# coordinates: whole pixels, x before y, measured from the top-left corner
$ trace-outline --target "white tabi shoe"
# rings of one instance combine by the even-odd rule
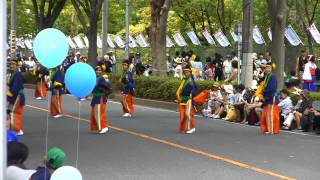
[[[108,128],[104,128],[98,133],[101,134],[105,134],[108,130]]]
[[[54,116],[52,117],[54,118],[58,118],[62,117],[62,114],[58,114]]]
[[[16,134],[16,135],[21,136],[25,133],[22,131],[22,129],[17,133]]]
[[[41,97],[36,97],[35,99],[39,100],[43,99]]]
[[[121,117],[131,117],[131,114],[130,113],[126,113]]]
[[[194,133],[196,129],[194,128],[191,129],[185,132],[186,134],[190,134]]]

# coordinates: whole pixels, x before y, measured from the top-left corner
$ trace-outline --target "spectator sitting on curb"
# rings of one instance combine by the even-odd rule
[[[7,161],[8,165],[7,170],[7,180],[29,180],[29,179],[34,172],[35,174],[35,170],[27,170],[25,167],[24,163],[28,157],[29,151],[28,147],[24,144],[19,142],[11,141],[13,142],[8,142],[7,147],[7,153],[8,151],[7,157]]]
[[[65,158],[65,153],[60,149],[56,147],[50,149],[47,154],[44,160],[44,165],[38,167],[36,172],[34,173],[30,179],[31,180],[50,180],[50,178],[53,172],[64,164]]]

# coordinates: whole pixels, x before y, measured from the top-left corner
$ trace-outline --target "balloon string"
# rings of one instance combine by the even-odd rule
[[[45,158],[48,152],[48,137],[49,131],[48,133],[49,129],[49,120],[50,106],[50,102],[49,98],[47,100],[48,104],[47,102],[47,106],[48,112],[47,110],[46,125],[46,129],[45,144]],[[47,176],[47,171],[45,171],[45,175],[44,178],[48,177]],[[51,95],[52,97],[52,92]],[[49,97],[49,95],[47,96]]]
[[[76,150],[76,168],[78,168],[79,151],[79,145],[80,129],[80,124],[81,116],[80,118],[81,110],[81,102],[79,99],[78,104],[78,117],[77,132],[77,143],[76,147],[77,145]]]

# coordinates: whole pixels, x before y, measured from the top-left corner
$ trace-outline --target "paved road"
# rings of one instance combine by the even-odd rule
[[[316,180],[320,178],[320,137],[311,135],[294,134],[289,132],[282,132],[277,136],[266,136],[261,134],[258,128],[225,122],[221,120],[212,120],[196,117],[196,134],[187,135],[178,133],[178,116],[176,112],[139,106],[134,107],[136,111],[133,118],[129,119],[121,118],[120,104],[116,102],[109,102],[107,115],[112,129],[105,135],[90,134],[88,121],[90,113],[89,102],[82,102],[80,110],[81,117],[80,126],[79,160],[77,165],[85,180],[124,179],[151,180],[166,179],[198,179],[237,180],[242,179],[246,180],[283,179],[295,179]],[[21,139],[30,147],[31,153],[27,161],[27,167],[35,167],[40,164],[45,152],[46,122],[48,101],[31,99],[33,91],[26,90],[27,104],[23,113],[25,135]],[[79,112],[79,103],[70,96],[64,96],[63,104],[66,116],[59,119],[53,119],[49,117],[48,147],[58,146],[65,150],[67,156],[66,165],[76,166],[77,119]]]

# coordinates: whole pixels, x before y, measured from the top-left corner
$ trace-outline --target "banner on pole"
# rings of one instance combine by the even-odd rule
[[[319,44],[320,44],[320,34],[317,28],[314,23],[309,27],[308,28],[308,29],[316,43]]]
[[[235,32],[231,31],[230,32],[230,33],[234,41],[234,42],[238,42],[240,38],[239,37]]]
[[[125,45],[123,41],[119,35],[115,35],[114,38],[114,40],[119,48],[125,48]]]
[[[101,37],[97,35],[97,47],[100,49],[102,49],[102,41]]]
[[[69,35],[67,38],[67,39],[69,46],[69,47],[73,49],[77,47],[76,46],[74,42],[73,41]]]
[[[25,41],[21,38],[17,38],[16,41],[16,45],[21,48],[25,49],[26,48],[24,42]]]
[[[267,34],[269,38],[270,41],[272,41],[272,35],[271,28],[268,28],[268,30]]]
[[[84,41],[82,41],[80,36],[77,36],[72,39],[75,41],[75,42],[77,46],[77,47],[81,49],[85,47],[84,43],[82,42]]]
[[[186,32],[188,36],[193,44],[198,46],[201,45],[201,44],[197,36],[193,30],[188,31]]]
[[[173,47],[174,45],[173,41],[171,39],[167,34],[166,36],[166,47],[169,48]]]
[[[140,33],[136,36],[136,40],[140,47],[145,48],[149,46],[148,43],[147,43],[145,38],[142,33]]]
[[[129,36],[129,46],[130,48],[134,48],[138,46],[137,45],[134,39],[131,35],[130,33]]]
[[[265,43],[264,39],[257,25],[255,25],[253,29],[253,38],[256,43],[260,45],[262,44],[266,44]]]
[[[216,45],[214,39],[213,38],[208,31],[209,30],[203,30],[202,33],[205,38],[210,45]]]
[[[187,44],[185,40],[181,34],[180,32],[175,32],[173,35],[173,37],[178,46],[182,47],[187,46]]]
[[[27,48],[31,50],[32,48],[32,41],[29,39],[25,39],[24,44],[25,44]]]
[[[115,46],[109,34],[107,36],[107,42],[109,47],[111,48],[115,48]]]
[[[293,29],[291,25],[289,25],[286,29],[285,27],[285,31],[284,34],[287,39],[291,45],[296,46],[298,46],[300,43],[303,44],[299,37]]]
[[[220,46],[225,47],[230,46],[230,42],[229,41],[222,31],[220,30],[216,32],[215,31],[214,36],[215,38],[220,45]]]

